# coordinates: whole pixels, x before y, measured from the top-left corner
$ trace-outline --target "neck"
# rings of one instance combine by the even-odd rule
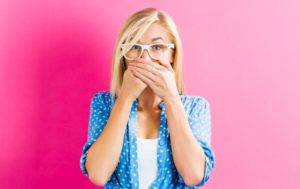
[[[161,103],[162,99],[156,95],[155,94],[149,86],[148,85],[140,95],[138,98],[138,111],[153,111],[160,110],[159,104]]]

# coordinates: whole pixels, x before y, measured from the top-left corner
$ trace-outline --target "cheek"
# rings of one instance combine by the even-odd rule
[[[169,55],[165,57],[168,62],[172,63],[174,58],[172,57],[174,56],[173,53],[174,55],[173,51],[171,51],[167,54]]]

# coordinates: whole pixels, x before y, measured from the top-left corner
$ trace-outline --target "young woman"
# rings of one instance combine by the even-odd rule
[[[171,18],[163,11],[152,8],[147,8],[136,13],[129,17],[121,29],[114,53],[112,67],[111,90],[99,92],[93,96],[91,101],[88,137],[87,141],[83,148],[80,164],[83,173],[96,185],[111,188],[197,188],[205,184],[208,180],[215,163],[215,156],[211,148],[211,131],[210,108],[208,101],[204,97],[183,95],[182,56],[182,48],[179,36],[175,25]]]

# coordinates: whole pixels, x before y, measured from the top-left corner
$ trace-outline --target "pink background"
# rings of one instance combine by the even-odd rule
[[[42,1],[0,0],[0,135],[1,141],[0,170],[0,189],[18,188],[29,189],[45,188],[95,188],[81,172],[79,165],[79,160],[87,135],[89,105],[92,95],[101,90],[109,90],[111,56],[115,41],[121,25],[130,14],[145,7],[153,6],[167,11],[175,19],[184,45],[184,72],[187,94],[205,96],[211,104],[212,122],[212,146],[216,155],[216,167],[204,189],[264,189],[299,188],[300,162],[299,141],[300,123],[300,0],[259,0],[243,1],[239,0],[219,1],[171,1],[120,1],[112,0],[105,2],[90,0],[62,0]]]

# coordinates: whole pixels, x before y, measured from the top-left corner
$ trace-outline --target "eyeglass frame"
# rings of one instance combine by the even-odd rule
[[[150,54],[150,57],[156,60],[160,60],[158,59],[157,59],[151,56],[151,54],[149,50],[152,45],[160,45],[158,44],[166,45],[168,49],[168,53],[171,47],[171,49],[174,49],[175,48],[175,44],[173,43],[157,43],[149,44],[145,45],[136,43],[137,44],[133,44],[131,47],[135,45],[137,45],[141,47],[142,49],[140,54],[137,58],[140,58],[142,55],[145,49],[146,51],[147,49],[149,56]],[[129,46],[129,44],[121,44],[121,47],[123,55],[126,59],[131,60],[137,59],[136,58],[130,59],[128,57],[127,58],[125,54],[126,54],[123,50],[124,47]]]

